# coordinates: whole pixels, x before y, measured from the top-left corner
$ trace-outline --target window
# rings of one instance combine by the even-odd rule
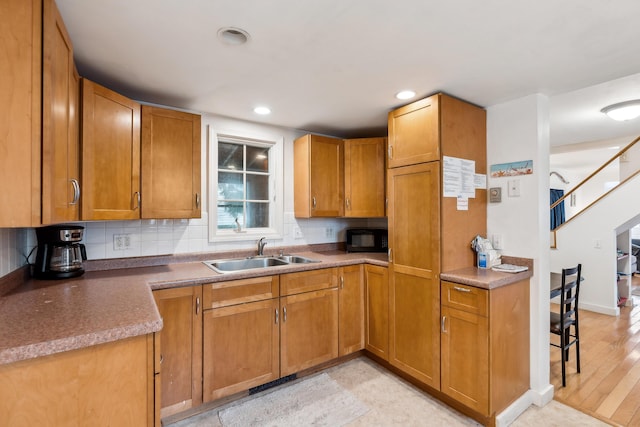
[[[210,181],[209,230],[210,241],[237,240],[251,240],[261,237],[282,238],[282,227],[282,138],[252,138],[226,133],[215,133],[210,130]]]

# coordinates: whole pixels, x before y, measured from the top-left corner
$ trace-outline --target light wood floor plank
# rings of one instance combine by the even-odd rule
[[[550,381],[555,387],[554,399],[600,419],[614,426],[640,426],[640,296],[633,296],[634,306],[621,308],[621,315],[616,317],[580,310],[581,374],[576,373],[575,354],[574,346],[570,352],[570,359],[567,363],[567,386],[562,388],[560,350],[550,346]],[[633,288],[640,288],[640,277],[633,277]],[[551,304],[551,311],[557,310],[557,305]],[[558,336],[550,335],[550,339],[557,340]]]

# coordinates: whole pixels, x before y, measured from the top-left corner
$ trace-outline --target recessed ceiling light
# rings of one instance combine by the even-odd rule
[[[403,100],[410,99],[416,96],[416,94],[414,91],[408,90],[404,90],[402,91],[401,91],[396,94],[396,98],[399,99]]]
[[[611,118],[618,121],[625,121],[634,119],[640,116],[640,100],[631,100],[624,102],[613,104],[603,108],[601,112],[606,114]]]
[[[267,115],[271,113],[271,111],[268,107],[260,106],[259,107],[255,107],[253,111],[257,114],[262,115]]]
[[[239,28],[233,27],[225,27],[219,29],[217,34],[219,39],[226,44],[231,45],[238,45],[245,44],[249,40],[250,36],[248,32]]]

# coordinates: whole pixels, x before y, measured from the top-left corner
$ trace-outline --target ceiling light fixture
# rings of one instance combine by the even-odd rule
[[[257,114],[262,115],[267,115],[271,113],[271,111],[268,107],[260,106],[259,107],[255,107],[253,111]]]
[[[250,36],[248,32],[239,28],[233,27],[225,27],[219,29],[217,34],[219,39],[224,43],[230,45],[240,45],[244,44],[249,40]]]
[[[416,94],[414,91],[408,90],[404,90],[402,91],[401,91],[396,94],[396,98],[399,99],[403,100],[410,99],[416,96]]]
[[[611,118],[618,121],[625,121],[634,119],[640,116],[640,99],[636,100],[632,100],[613,104],[603,108],[601,112],[607,115]]]

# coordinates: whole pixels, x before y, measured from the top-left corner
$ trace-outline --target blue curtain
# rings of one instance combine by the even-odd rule
[[[565,216],[564,201],[560,203],[550,211],[550,229],[552,230],[556,228],[565,222]],[[550,189],[550,201],[551,205],[564,196],[564,190],[558,189]]]

